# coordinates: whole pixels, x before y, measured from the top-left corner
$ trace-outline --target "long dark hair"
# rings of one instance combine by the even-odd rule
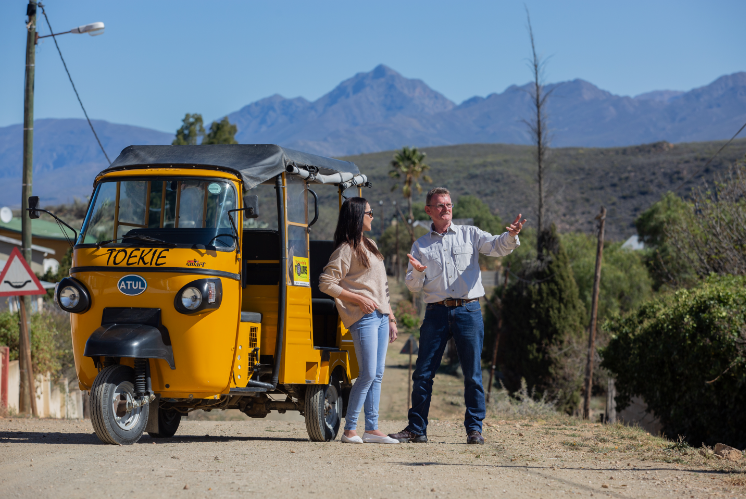
[[[370,268],[370,263],[367,255],[363,248],[363,244],[367,250],[383,261],[383,256],[370,239],[363,236],[363,224],[365,213],[366,199],[358,197],[353,197],[344,201],[340,210],[338,221],[334,236],[335,249],[345,243],[351,246],[355,255],[366,268]]]

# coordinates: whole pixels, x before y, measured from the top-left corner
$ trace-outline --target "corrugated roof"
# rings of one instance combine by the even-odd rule
[[[52,222],[41,219],[36,219],[31,221],[32,231],[32,236],[64,241],[67,241],[56,222]],[[0,221],[0,228],[16,233],[21,234],[21,218],[15,216],[10,222],[6,223]],[[68,237],[72,237],[71,233]]]

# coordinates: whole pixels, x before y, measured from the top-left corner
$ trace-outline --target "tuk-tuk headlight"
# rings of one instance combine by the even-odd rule
[[[75,287],[71,286],[66,286],[60,291],[59,296],[60,304],[63,308],[68,309],[72,309],[76,307],[80,301],[80,293]]]
[[[191,311],[197,309],[201,305],[202,301],[202,294],[200,290],[194,287],[189,287],[182,293],[181,298],[182,305],[187,309]]]
[[[62,310],[69,313],[84,313],[91,307],[91,296],[83,283],[72,277],[66,277],[57,284],[55,291],[55,300]]]
[[[189,315],[201,313],[219,308],[222,301],[222,288],[221,279],[217,278],[207,278],[192,281],[183,286],[176,294],[174,301],[174,307],[180,313]]]

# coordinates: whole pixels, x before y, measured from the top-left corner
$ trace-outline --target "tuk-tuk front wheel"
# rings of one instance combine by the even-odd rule
[[[142,436],[148,421],[149,409],[147,405],[127,410],[128,402],[131,407],[136,398],[134,385],[135,373],[132,368],[122,365],[112,365],[103,369],[95,378],[91,391],[91,419],[94,430],[99,439],[106,443],[118,445],[128,445],[136,443]]]
[[[306,387],[305,406],[305,421],[309,437],[313,441],[322,442],[334,440],[338,433],[342,417],[343,405],[340,383],[335,373],[333,374],[328,385],[310,385]]]

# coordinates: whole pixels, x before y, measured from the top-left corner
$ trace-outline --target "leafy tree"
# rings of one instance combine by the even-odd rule
[[[390,164],[392,169],[389,173],[389,177],[402,181],[402,194],[407,199],[408,207],[408,215],[409,219],[414,220],[412,205],[412,190],[416,189],[418,193],[422,193],[422,188],[419,182],[420,177],[425,182],[432,182],[432,179],[426,173],[430,168],[425,162],[426,153],[420,151],[415,147],[410,148],[405,146],[402,150],[397,152]],[[396,184],[392,187],[392,191],[396,190],[400,185]]]
[[[176,132],[176,136],[171,145],[198,145],[200,138],[204,137],[205,131],[203,124],[203,119],[201,114],[191,114],[187,113],[182,121],[182,125]]]
[[[412,208],[413,217],[412,219],[416,221],[419,220],[430,220],[429,215],[425,211],[425,203],[413,203]]]
[[[396,225],[392,224],[387,227],[382,235],[378,239],[378,243],[379,249],[382,253],[388,259],[392,257],[396,254]],[[399,245],[398,260],[405,271],[408,260],[406,254],[410,252],[412,246],[407,239],[407,234],[404,228],[400,226],[399,233]],[[429,232],[427,228],[419,227],[414,227],[414,233],[416,239]]]
[[[645,262],[654,280],[654,286],[656,290],[660,289],[664,284],[681,285],[692,283],[696,277],[691,266],[673,246],[669,240],[668,233],[671,228],[681,225],[692,208],[687,202],[669,191],[663,197],[644,212],[636,219],[635,224],[639,236],[646,247],[644,251]]]
[[[567,254],[553,225],[541,234],[542,258],[525,265],[518,278],[514,278],[507,289],[503,309],[510,312],[505,314],[504,323],[507,332],[501,340],[500,360],[503,382],[510,391],[520,390],[522,377],[526,380],[528,386],[537,395],[547,394],[556,399],[559,407],[570,413],[579,405],[584,363],[582,341],[586,312],[580,297]]]
[[[633,396],[639,395],[660,420],[667,435],[673,438],[683,434],[692,445],[725,442],[739,448],[746,446],[746,285],[746,276],[712,276],[692,289],[683,289],[647,303],[630,315],[609,320],[602,327],[613,336],[607,347],[601,350],[602,366],[616,376],[617,402],[619,409],[628,406]]]
[[[465,195],[460,197],[453,207],[453,218],[457,219],[466,218],[473,218],[475,226],[494,235],[501,234],[505,229],[499,216],[492,214],[488,205],[476,196],[470,195]]]
[[[686,211],[684,219],[666,231],[667,241],[681,258],[691,267],[698,277],[702,278],[712,274],[725,275],[746,275],[746,163],[745,159],[731,166],[726,175],[717,177],[714,183],[703,182],[701,186],[693,190],[691,197],[691,209]]]
[[[210,130],[205,137],[202,143],[203,145],[214,144],[238,144],[238,142],[234,139],[237,132],[237,126],[230,123],[227,117],[225,117],[220,121],[213,121],[210,126]]]
[[[622,248],[622,243],[613,243],[607,241],[604,246],[598,310],[600,323],[614,315],[625,314],[637,308],[651,296],[653,283],[644,262],[644,257],[641,252]],[[597,238],[591,235],[583,233],[562,234],[562,240],[572,266],[574,276],[578,287],[580,300],[584,303],[587,313],[584,324],[589,324],[592,295],[592,289],[595,273],[595,269]]]

